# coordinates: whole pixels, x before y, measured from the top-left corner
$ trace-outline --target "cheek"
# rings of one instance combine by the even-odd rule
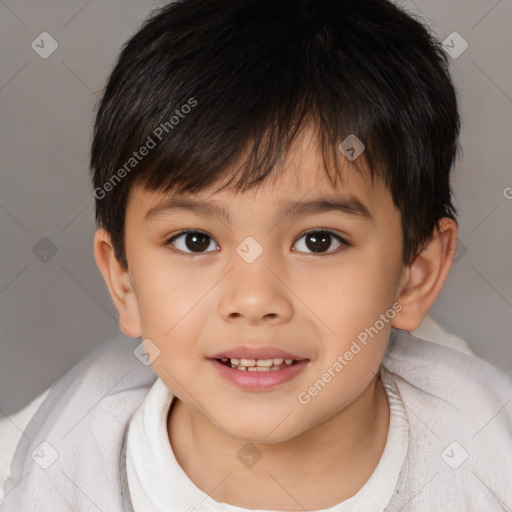
[[[181,319],[186,317],[205,292],[207,281],[201,272],[192,272],[183,265],[179,265],[179,260],[164,248],[158,248],[139,253],[134,266],[134,270],[138,284],[138,301],[146,330],[151,331],[161,337],[174,327]]]
[[[316,324],[321,328],[319,348],[321,367],[317,371],[323,371],[335,364],[339,356],[344,357],[342,373],[331,370],[337,377],[329,388],[337,388],[336,382],[348,391],[347,386],[356,392],[361,383],[371,376],[369,369],[376,371],[385,351],[395,311],[393,310],[395,283],[395,262],[380,248],[376,246],[359,252],[340,264],[333,266],[323,275],[309,295],[311,301],[306,304],[322,320]]]
[[[361,329],[367,326],[369,322],[373,324],[393,303],[395,285],[393,272],[389,270],[392,266],[377,254],[370,255],[356,254],[351,259],[329,269],[321,282],[309,293],[309,297],[313,298],[315,311],[338,336],[352,336],[358,333],[353,330]]]
[[[154,363],[155,369],[162,365],[173,367],[177,365],[184,367],[188,366],[198,351],[197,344],[192,343],[194,339],[199,339],[202,322],[200,318],[205,312],[206,301],[201,300],[210,287],[207,279],[192,272],[179,272],[168,263],[156,263],[138,268],[138,301],[142,327],[143,337],[148,338],[159,348],[161,355]]]

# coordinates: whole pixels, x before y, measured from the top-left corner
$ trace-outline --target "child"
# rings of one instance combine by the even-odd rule
[[[460,123],[456,98],[443,48],[420,22],[387,0],[180,0],[156,12],[123,48],[98,108],[91,156],[97,225],[93,253],[119,315],[120,331],[143,342],[132,351],[111,340],[74,367],[55,384],[33,417],[17,447],[6,486],[3,511],[239,511],[243,510],[416,511],[512,510],[512,386],[508,378],[483,360],[415,337],[408,332],[417,328],[445,284],[456,250],[457,228],[449,177],[457,152]]]

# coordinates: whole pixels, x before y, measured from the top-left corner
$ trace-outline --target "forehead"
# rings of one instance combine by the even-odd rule
[[[240,192],[232,186],[219,190],[223,184],[227,182],[231,176],[194,194],[189,193],[179,194],[173,192],[151,191],[135,184],[130,191],[127,202],[127,218],[146,223],[169,213],[188,210],[203,215],[220,215],[226,222],[231,223],[235,209],[246,209],[250,213],[275,211],[281,217],[287,213],[317,213],[337,209],[362,220],[374,221],[379,218],[387,217],[394,207],[388,190],[377,176],[372,182],[369,170],[360,156],[357,162],[351,162],[340,153],[338,161],[338,175],[333,186],[325,170],[325,164],[319,149],[316,138],[311,130],[304,130],[291,147],[283,160],[277,163],[270,176],[266,180],[247,190]],[[331,172],[336,172],[334,165]]]

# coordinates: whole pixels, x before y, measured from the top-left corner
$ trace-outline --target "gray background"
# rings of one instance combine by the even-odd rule
[[[0,115],[1,121],[0,210],[0,413],[11,414],[27,404],[87,353],[113,335],[118,335],[117,315],[93,256],[94,215],[92,190],[88,170],[88,160],[94,104],[121,46],[153,8],[166,2],[123,0],[52,0],[0,1]],[[462,338],[479,354],[508,373],[512,371],[512,275],[511,250],[512,178],[510,167],[512,152],[512,0],[421,0],[397,2],[424,19],[438,39],[460,49],[460,44],[448,36],[457,31],[469,45],[466,51],[451,60],[452,74],[458,91],[463,122],[462,137],[463,158],[458,161],[454,174],[455,203],[459,210],[460,250],[447,282],[429,315],[443,327]],[[47,32],[59,43],[56,51],[44,60],[30,45],[43,32]],[[125,337],[135,347],[140,340]]]

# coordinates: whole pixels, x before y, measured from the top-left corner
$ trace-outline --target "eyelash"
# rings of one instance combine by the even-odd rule
[[[297,241],[307,235],[317,233],[327,233],[341,243],[341,246],[332,251],[321,253],[309,252],[305,254],[323,256],[336,253],[351,245],[342,237],[338,234],[328,229],[317,228],[317,229],[310,230],[303,233],[297,238]],[[183,230],[178,233],[167,240],[165,244],[166,246],[170,245],[182,235],[190,233],[199,233],[207,236],[210,240],[214,240],[211,236],[206,233],[199,230]],[[174,248],[174,250],[187,256],[202,255],[216,251],[192,252],[187,252]],[[303,251],[295,251],[299,253]]]

